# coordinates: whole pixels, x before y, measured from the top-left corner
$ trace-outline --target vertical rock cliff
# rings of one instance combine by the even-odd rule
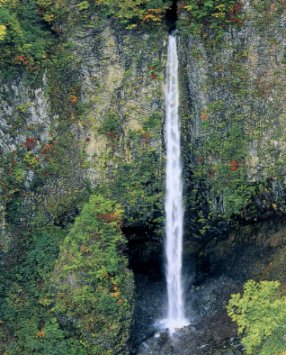
[[[153,257],[154,248],[161,252],[163,170],[162,165],[164,160],[161,136],[163,116],[163,89],[167,33],[161,25],[144,30],[128,30],[121,24],[97,15],[92,10],[73,9],[73,13],[58,21],[52,28],[54,45],[43,67],[32,66],[32,58],[21,55],[1,77],[0,124],[0,150],[1,196],[0,203],[2,274],[1,342],[0,349],[19,352],[28,352],[37,347],[40,352],[53,346],[60,353],[91,350],[112,352],[114,344],[122,354],[127,352],[132,321],[132,310],[134,299],[132,274],[127,270],[125,242],[119,242],[119,227],[124,230],[132,246],[131,259],[140,255],[144,264]],[[104,305],[110,309],[110,324],[95,321],[97,336],[93,341],[92,328],[84,311],[75,315],[62,300],[58,282],[60,278],[66,294],[80,308],[77,297],[89,287],[94,288],[94,297],[89,299],[91,310],[95,304],[97,291],[102,303],[94,312],[95,319],[104,309]],[[68,232],[93,190],[104,195],[94,221],[90,221],[83,239],[74,240],[71,253]],[[92,266],[92,255],[96,258],[96,247],[102,237],[102,252],[106,252],[106,262],[113,264],[119,255],[119,273],[99,263]],[[104,198],[118,201],[124,208],[123,220],[112,220],[113,211],[104,211]],[[83,263],[74,274],[67,274],[63,260],[73,253],[73,263]],[[98,267],[95,285],[90,285],[89,280],[84,288],[79,287],[86,281],[81,279],[83,270],[90,272]],[[108,232],[114,236],[114,249],[104,250]],[[142,246],[150,236],[150,248],[142,252]],[[113,231],[108,225],[116,222],[116,227]],[[116,325],[114,311],[119,317]],[[81,336],[85,345],[79,346]],[[102,223],[102,230],[96,231]],[[93,239],[88,233],[94,233]],[[34,342],[26,341],[27,337]]]
[[[209,336],[214,350],[235,335],[235,328],[223,328],[228,320],[224,307],[232,291],[237,291],[248,277],[285,280],[285,171],[286,161],[285,131],[286,1],[223,1],[220,5],[203,9],[200,1],[194,11],[194,1],[156,2],[144,9],[133,2],[76,1],[56,0],[52,2],[30,1],[0,1],[0,250],[1,262],[0,351],[13,354],[38,352],[43,353],[57,349],[57,354],[87,353],[90,349],[112,353],[112,343],[121,353],[128,353],[133,322],[134,286],[130,266],[135,273],[152,275],[137,288],[137,303],[150,310],[141,324],[155,316],[154,306],[160,310],[162,299],[152,293],[152,280],[160,280],[162,264],[162,242],[164,234],[163,204],[165,151],[163,140],[165,68],[168,32],[177,20],[180,79],[180,110],[185,190],[185,266],[188,271],[196,268],[195,287],[186,286],[187,297],[199,308],[197,320],[210,314],[210,324],[220,325],[209,331],[198,321],[203,333],[196,344],[187,332],[183,343],[195,353]],[[103,317],[106,306],[109,321],[93,324],[95,316]],[[159,339],[165,352],[172,350],[165,336]],[[142,296],[145,292],[155,298],[154,305]],[[66,303],[64,294],[69,295],[71,303]],[[137,339],[148,333],[144,329]],[[104,254],[109,261],[99,259]]]
[[[285,4],[246,2],[236,6],[240,16],[233,25],[228,25],[222,34],[217,29],[203,28],[200,34],[190,34],[188,15],[182,10],[180,24],[180,35],[182,108],[186,177],[188,184],[186,192],[188,215],[192,222],[189,230],[193,235],[202,236],[223,232],[231,221],[239,221],[243,223],[280,215],[285,212],[285,161],[284,157],[285,93],[283,87],[285,79]]]

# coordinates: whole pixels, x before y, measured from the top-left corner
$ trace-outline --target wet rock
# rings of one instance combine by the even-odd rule
[[[225,306],[229,298],[231,293],[236,292],[239,288],[234,280],[227,277],[221,276],[207,281],[197,289],[192,288],[186,294],[187,313],[190,320],[190,325],[179,330],[170,338],[168,332],[156,333],[147,339],[138,346],[136,354],[160,354],[193,355],[212,354],[217,350],[222,349],[222,352],[230,348],[234,355],[239,354],[238,349],[233,344],[237,345],[237,341],[234,341],[236,334],[236,329],[235,325],[226,314]],[[150,324],[146,323],[150,318],[150,314],[158,314],[158,300],[153,300],[157,297],[160,297],[161,304],[166,299],[163,290],[159,288],[164,286],[164,282],[154,284],[141,277],[137,281],[137,289],[142,296],[137,304],[136,323],[136,333],[137,343],[140,343],[140,336],[147,333],[145,329],[150,329]],[[161,307],[160,312],[164,311]]]

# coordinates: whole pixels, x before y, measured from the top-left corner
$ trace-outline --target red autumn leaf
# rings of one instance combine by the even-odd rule
[[[239,162],[235,161],[231,161],[230,165],[231,163],[231,171],[236,171],[237,170],[239,166]]]
[[[27,150],[31,150],[35,147],[36,143],[36,139],[32,137],[27,137],[26,140],[25,145],[27,149]]]

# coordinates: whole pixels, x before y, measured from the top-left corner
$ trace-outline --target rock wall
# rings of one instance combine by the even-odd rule
[[[223,34],[205,28],[201,35],[191,35],[186,23],[188,19],[183,11],[179,25],[179,41],[181,64],[181,108],[186,185],[186,230],[189,235],[210,237],[215,233],[220,234],[227,230],[233,222],[246,223],[285,213],[285,92],[284,88],[285,74],[285,3],[260,3],[252,1],[244,3],[238,25],[228,27]]]
[[[77,24],[75,32],[71,38],[74,63],[62,61],[56,66],[54,62],[46,70],[43,78],[34,83],[28,80],[31,75],[20,74],[18,80],[2,82],[1,89],[1,150],[3,154],[3,175],[6,164],[16,164],[7,156],[20,153],[19,168],[15,165],[18,183],[17,187],[20,191],[25,184],[27,190],[29,182],[33,190],[32,181],[38,177],[34,170],[41,171],[46,185],[50,185],[49,160],[48,155],[60,154],[70,156],[69,162],[67,161],[65,174],[69,182],[59,173],[57,184],[64,190],[69,190],[72,180],[77,180],[75,189],[82,189],[85,180],[90,182],[92,186],[115,198],[125,206],[126,226],[142,226],[142,222],[158,232],[162,225],[162,195],[164,158],[162,140],[164,73],[167,34],[165,30],[161,27],[144,31],[140,30],[126,30],[121,26],[112,26],[110,21],[96,18],[97,27],[91,29],[81,24]],[[10,199],[4,190],[1,209],[4,226],[5,206],[12,198],[14,189]],[[54,190],[55,197],[59,192],[59,199],[62,193]],[[52,157],[60,162],[61,157]]]
[[[82,58],[80,73],[82,83],[81,90],[81,98],[86,108],[81,120],[82,124],[82,138],[86,143],[86,149],[88,165],[88,176],[94,187],[122,204],[125,210],[124,219],[124,230],[129,239],[131,264],[136,268],[146,268],[147,264],[154,264],[157,269],[161,268],[163,228],[164,153],[163,144],[164,102],[164,83],[167,37],[167,31],[159,26],[155,29],[127,31],[112,25],[107,21],[103,21],[96,31],[92,30],[81,37],[75,38],[76,52]]]
[[[163,126],[164,122],[164,78],[168,32],[165,25],[150,25],[128,30],[104,16],[89,13],[64,34],[56,32],[69,49],[62,47],[35,79],[30,67],[16,71],[14,78],[2,79],[0,93],[0,169],[1,179],[0,220],[1,254],[6,275],[18,275],[12,283],[7,279],[3,282],[9,305],[5,308],[13,311],[17,320],[22,311],[28,313],[29,307],[22,301],[31,297],[29,273],[52,250],[51,261],[43,276],[39,270],[34,278],[35,304],[39,304],[39,295],[46,286],[56,261],[67,254],[63,240],[80,209],[93,190],[120,203],[124,209],[122,228],[129,241],[130,264],[135,271],[149,273],[155,279],[161,276],[163,228],[164,160]],[[244,1],[239,22],[223,27],[223,32],[208,28],[205,24],[198,34],[191,31],[190,15],[183,10],[179,13],[178,34],[180,61],[182,147],[184,152],[186,257],[188,268],[193,257],[202,276],[196,277],[199,283],[210,273],[219,273],[219,265],[225,265],[228,257],[234,265],[241,250],[252,242],[263,251],[257,256],[275,259],[274,250],[277,245],[278,263],[260,266],[258,277],[281,275],[284,263],[284,225],[281,221],[286,212],[285,195],[285,72],[285,1],[271,2]],[[1,339],[11,342],[10,334],[19,331],[23,323],[7,324],[5,318],[1,330]],[[45,307],[50,307],[49,300],[40,297]],[[279,219],[279,229],[269,227]],[[258,242],[262,230],[263,234],[262,246]],[[18,301],[21,305],[16,311],[13,307]],[[236,267],[238,278],[245,279]],[[75,15],[79,18],[82,10],[76,10]],[[234,230],[242,231],[242,238]],[[129,328],[124,330],[127,340]],[[39,315],[36,322],[43,324]],[[263,252],[269,247],[272,253]],[[265,241],[269,232],[269,242]],[[221,240],[222,235],[229,237]]]
[[[157,195],[162,192],[162,170],[163,152],[161,135],[164,116],[164,110],[163,106],[164,98],[163,92],[166,42],[166,34],[158,26],[158,32],[153,31],[139,32],[141,31],[129,32],[113,27],[107,22],[103,22],[100,32],[90,32],[82,39],[76,39],[76,50],[82,58],[81,73],[82,84],[81,89],[81,97],[87,108],[82,119],[84,129],[89,165],[89,176],[95,186],[103,186],[119,199],[126,207],[126,212],[131,224],[141,222],[137,219],[152,220],[153,215],[144,216],[140,209],[147,213],[148,208],[161,210],[160,207],[148,204],[158,202],[159,196],[155,197],[153,202],[147,202],[151,192]]]
[[[101,192],[108,201],[109,197],[124,205],[124,217],[122,225],[134,252],[129,254],[135,261],[139,254],[144,264],[153,257],[161,252],[162,228],[163,163],[164,159],[161,136],[163,116],[163,91],[166,44],[167,33],[159,26],[155,29],[127,31],[121,25],[117,27],[108,20],[95,18],[96,26],[88,26],[84,23],[76,23],[73,32],[64,33],[62,40],[68,44],[54,53],[45,69],[35,74],[26,68],[16,68],[11,77],[2,78],[0,94],[0,158],[1,188],[0,211],[1,251],[3,270],[3,301],[0,310],[3,321],[0,326],[0,352],[14,346],[16,352],[31,351],[32,344],[25,340],[29,337],[37,342],[43,339],[42,346],[61,347],[68,353],[74,334],[67,329],[65,345],[58,339],[63,339],[60,328],[69,328],[61,315],[55,314],[51,307],[50,285],[53,275],[54,266],[67,252],[65,237],[79,212],[92,191]],[[124,302],[118,327],[120,335],[120,352],[126,352],[132,322],[133,282],[130,271],[129,290],[122,292],[123,301],[118,299],[119,305]],[[149,237],[149,247],[142,253],[142,246]],[[106,338],[106,349],[112,347],[113,337],[110,341]],[[126,247],[121,245],[120,253],[127,254]],[[19,333],[17,340],[9,335]],[[124,322],[124,311],[128,317],[128,321]],[[14,313],[14,322],[8,315]],[[14,274],[12,283],[9,276]],[[25,314],[31,314],[30,320]]]

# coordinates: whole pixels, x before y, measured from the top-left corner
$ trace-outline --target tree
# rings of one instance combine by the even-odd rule
[[[119,205],[99,195],[91,196],[89,201],[83,208],[80,215],[75,222],[63,244],[60,256],[57,263],[54,280],[54,286],[55,304],[54,311],[59,319],[64,319],[64,325],[74,329],[75,337],[88,353],[101,354],[124,353],[129,336],[132,317],[133,303],[133,279],[132,274],[127,267],[127,260],[123,253],[126,242],[120,230],[122,211]]]
[[[238,294],[233,294],[227,307],[228,313],[232,320],[236,322],[238,326],[238,333],[243,335],[242,342],[246,349],[246,354],[275,355],[280,355],[286,351],[286,297],[282,295],[279,290],[280,284],[278,281],[263,281],[258,283],[250,279],[244,286],[244,291],[242,295]]]

